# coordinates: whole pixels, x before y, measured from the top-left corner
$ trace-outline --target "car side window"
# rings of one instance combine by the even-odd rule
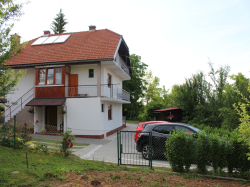
[[[191,129],[181,126],[175,126],[175,131],[177,132],[182,131],[186,134],[194,134],[194,133]]]
[[[169,126],[158,126],[153,129],[153,131],[160,133],[166,134],[170,134],[172,131],[173,127],[168,125]]]

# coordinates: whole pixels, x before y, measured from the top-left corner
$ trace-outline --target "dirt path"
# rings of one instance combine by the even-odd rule
[[[38,183],[37,186],[48,186],[71,187],[90,187],[94,186],[101,187],[118,187],[118,186],[122,187],[126,186],[128,187],[143,186],[150,186],[148,187],[158,186],[173,187],[177,186],[200,187],[233,187],[250,186],[250,183],[246,184],[244,182],[232,181],[227,181],[215,179],[205,178],[184,178],[180,176],[163,174],[156,174],[148,172],[118,171],[99,171],[91,170],[84,173],[68,173],[61,177],[66,179],[64,180],[57,180],[53,179],[47,180],[43,182]],[[48,177],[52,177],[49,175],[48,173]]]

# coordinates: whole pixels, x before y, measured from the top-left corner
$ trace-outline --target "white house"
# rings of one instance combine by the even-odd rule
[[[21,69],[26,69],[26,73],[21,79],[14,94],[7,95],[7,100],[12,103],[16,103],[5,111],[5,121],[10,120],[15,114],[20,121],[31,120],[32,122],[39,121],[38,125],[35,126],[34,133],[56,133],[70,128],[77,137],[103,138],[115,132],[117,128],[122,128],[125,124],[122,123],[122,104],[130,104],[130,94],[121,88],[124,80],[129,80],[131,73],[130,65],[129,50],[122,36],[107,29],[97,31],[95,26],[90,26],[89,31],[58,34],[52,34],[48,31],[44,31],[44,35],[32,40],[28,42],[25,48],[13,59],[6,64],[17,71]],[[26,112],[30,108],[35,110],[33,114]]]

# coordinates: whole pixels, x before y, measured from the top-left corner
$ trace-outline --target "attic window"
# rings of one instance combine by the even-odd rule
[[[59,43],[63,43],[72,35],[60,35],[62,36],[58,36],[42,37],[38,38],[35,42],[30,45],[37,45],[52,44]]]

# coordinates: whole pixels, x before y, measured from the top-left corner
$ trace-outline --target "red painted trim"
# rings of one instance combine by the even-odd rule
[[[74,135],[75,137],[84,138],[88,138],[99,139],[103,139],[104,138],[104,134],[100,135]]]
[[[102,139],[104,138],[104,134],[100,135],[74,135],[75,137],[82,138],[87,138],[98,139]],[[109,136],[117,132],[117,129],[121,130],[126,127],[126,124],[123,124],[123,125],[106,133],[106,136]],[[35,134],[45,135],[56,136],[60,136],[63,134],[59,133],[37,133]]]
[[[121,130],[126,127],[126,124],[123,124],[123,125],[106,133],[106,136],[109,136],[117,132],[117,128],[119,130]]]

